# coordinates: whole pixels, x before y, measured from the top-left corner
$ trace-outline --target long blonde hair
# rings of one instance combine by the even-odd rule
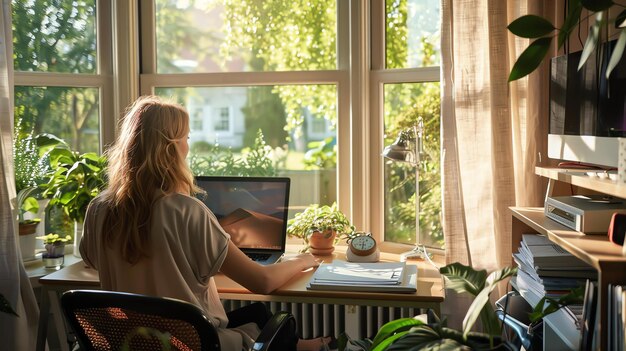
[[[143,96],[136,100],[127,110],[120,122],[119,135],[112,147],[107,151],[109,183],[108,188],[102,193],[102,199],[107,208],[103,233],[105,242],[120,249],[123,258],[130,263],[135,263],[144,257],[149,257],[149,238],[151,214],[153,205],[156,200],[166,194],[181,192],[191,195],[199,191],[194,182],[194,178],[180,150],[179,142],[182,138],[186,138],[189,131],[189,117],[185,109],[177,104],[164,101],[155,96]]]

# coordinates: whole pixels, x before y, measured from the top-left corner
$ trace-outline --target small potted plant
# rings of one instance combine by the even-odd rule
[[[63,265],[64,261],[65,247],[66,243],[72,239],[71,235],[66,235],[64,238],[59,235],[54,233],[51,233],[46,235],[37,237],[37,239],[40,239],[44,241],[46,251],[42,255],[42,259],[46,268],[58,268]]]
[[[328,255],[333,252],[335,243],[341,238],[347,238],[348,235],[354,232],[355,228],[347,217],[338,208],[335,202],[331,206],[315,204],[309,206],[303,212],[296,214],[294,218],[288,221],[288,225],[287,232],[289,236],[301,238],[305,242],[305,246],[300,252],[306,252],[307,250],[316,255]]]

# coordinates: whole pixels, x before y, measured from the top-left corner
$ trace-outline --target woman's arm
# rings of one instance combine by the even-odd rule
[[[306,269],[319,266],[319,262],[312,254],[301,254],[278,263],[265,266],[257,263],[253,261],[240,250],[236,245],[229,241],[227,255],[221,267],[220,271],[252,292],[260,294],[268,294],[285,284],[289,280],[298,273]]]

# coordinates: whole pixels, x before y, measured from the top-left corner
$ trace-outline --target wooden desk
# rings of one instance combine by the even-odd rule
[[[443,300],[442,278],[437,269],[424,261],[409,261],[408,264],[417,264],[418,269],[416,293],[377,293],[307,290],[306,286],[315,271],[311,270],[297,275],[282,287],[275,291],[270,295],[253,294],[245,288],[223,275],[218,274],[215,279],[221,299],[307,303],[353,305],[377,306],[386,307],[414,307],[434,309],[439,314],[440,304]],[[345,255],[339,248],[338,253],[323,257],[325,263],[331,262],[335,259],[345,260]],[[398,261],[398,255],[384,254],[380,255],[382,261]]]
[[[221,299],[310,303],[391,307],[432,308],[439,314],[440,310],[440,304],[444,299],[441,276],[436,268],[423,261],[410,261],[409,264],[418,264],[417,293],[375,293],[307,290],[306,286],[314,270],[303,272],[299,274],[282,287],[275,291],[270,295],[254,294],[222,274],[218,274],[215,278]],[[73,289],[100,289],[97,271],[86,267],[81,261],[38,279],[42,289],[39,326],[38,333],[37,350],[44,350],[48,319],[50,308],[52,304],[55,311],[60,311],[58,304],[58,297],[60,293]],[[346,260],[343,251],[340,247],[337,253],[323,258],[326,263],[336,259]],[[398,255],[382,254],[381,261],[398,261]],[[63,319],[59,313],[55,313],[55,325],[64,325]],[[60,340],[65,340],[61,328],[58,327]]]
[[[44,351],[48,328],[49,313],[52,307],[55,326],[57,326],[57,336],[62,350],[69,350],[65,341],[67,337],[65,331],[65,321],[60,308],[59,295],[65,291],[75,289],[100,289],[100,284],[97,271],[93,269],[86,267],[83,261],[79,261],[54,272],[39,278],[39,285],[41,286],[40,307],[40,315],[38,323],[37,340],[36,351]]]

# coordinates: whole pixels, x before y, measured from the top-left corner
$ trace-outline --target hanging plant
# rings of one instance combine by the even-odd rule
[[[541,63],[547,54],[554,38],[556,37],[559,50],[564,45],[581,21],[581,17],[595,19],[590,26],[588,34],[579,63],[578,69],[584,66],[591,54],[595,52],[600,43],[601,33],[606,32],[611,26],[618,30],[619,36],[608,63],[606,74],[607,79],[622,57],[626,43],[626,9],[622,10],[615,18],[609,18],[609,10],[625,6],[615,3],[611,0],[570,0],[568,3],[569,9],[563,24],[561,28],[557,28],[547,19],[534,15],[526,15],[518,18],[509,24],[508,30],[515,35],[523,38],[534,39],[518,58],[511,70],[508,80],[510,82],[521,78],[533,72]],[[583,9],[588,10],[584,14]]]

